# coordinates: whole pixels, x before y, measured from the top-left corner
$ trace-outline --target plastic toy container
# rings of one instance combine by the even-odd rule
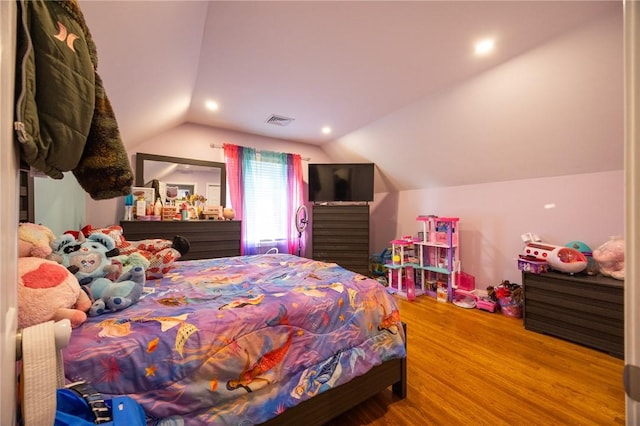
[[[547,262],[542,260],[537,260],[534,258],[528,258],[524,256],[520,256],[518,260],[518,269],[526,272],[530,272],[536,274],[540,274],[548,271],[548,267]]]
[[[488,298],[478,298],[476,302],[476,308],[482,310],[494,313],[497,309],[498,304]]]
[[[513,301],[511,297],[504,297],[498,299],[499,301],[502,313],[506,316],[516,318],[522,318],[522,304],[517,302]]]
[[[470,291],[475,289],[475,277],[472,275],[464,272],[460,272],[456,274],[456,288],[463,290]]]

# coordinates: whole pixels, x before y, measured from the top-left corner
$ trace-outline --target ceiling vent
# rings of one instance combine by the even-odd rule
[[[295,119],[286,117],[273,114],[266,121],[266,123],[281,126],[286,126],[290,124]]]

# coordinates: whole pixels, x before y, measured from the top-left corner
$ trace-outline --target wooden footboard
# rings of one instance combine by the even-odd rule
[[[302,424],[306,426],[320,426],[391,386],[394,394],[403,399],[407,396],[407,358],[388,360],[380,365],[375,367],[365,374],[354,379],[349,382],[322,393],[287,410],[278,416],[262,424],[269,426],[281,425]],[[407,329],[406,324],[402,324],[406,335]]]

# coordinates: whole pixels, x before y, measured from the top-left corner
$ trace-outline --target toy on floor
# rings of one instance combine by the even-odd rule
[[[477,305],[476,300],[478,299],[470,295],[460,294],[454,296],[452,303],[456,305],[457,306],[468,309],[476,308]]]
[[[498,304],[488,296],[482,296],[484,297],[479,297],[476,301],[476,308],[480,310],[482,310],[493,313],[497,310],[497,308]]]
[[[497,302],[501,298],[510,297],[517,303],[523,303],[523,295],[522,286],[516,283],[512,283],[508,280],[503,280],[499,285],[495,286],[488,286],[486,290],[487,290],[488,297]]]
[[[87,317],[86,313],[92,304],[87,294],[81,288],[76,277],[63,266],[53,261],[35,257],[20,257],[18,261],[19,284],[18,289],[18,327],[23,328],[53,320],[69,319],[73,328],[77,327],[85,321]]]
[[[499,303],[502,313],[507,316],[517,318],[522,318],[522,308],[524,295],[523,293],[522,286],[518,284],[509,282],[508,280],[503,280],[499,285],[494,287],[492,286],[487,287],[488,294],[491,299]]]

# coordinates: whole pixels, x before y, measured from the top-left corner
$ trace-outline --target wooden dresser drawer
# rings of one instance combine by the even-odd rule
[[[553,272],[544,273],[539,275],[523,272],[524,304],[524,325],[526,329],[555,336],[603,351],[620,358],[624,357],[624,282],[601,276],[569,275]]]
[[[190,243],[190,251],[179,260],[203,259],[236,256],[240,256],[241,221],[201,220],[192,220],[188,221],[120,221],[126,240],[135,241],[151,238],[161,238],[170,240],[176,235],[180,235],[188,239]]]
[[[311,224],[312,234],[312,259],[328,262],[333,262],[347,269],[366,275],[368,271],[369,251],[369,205],[314,205]]]

